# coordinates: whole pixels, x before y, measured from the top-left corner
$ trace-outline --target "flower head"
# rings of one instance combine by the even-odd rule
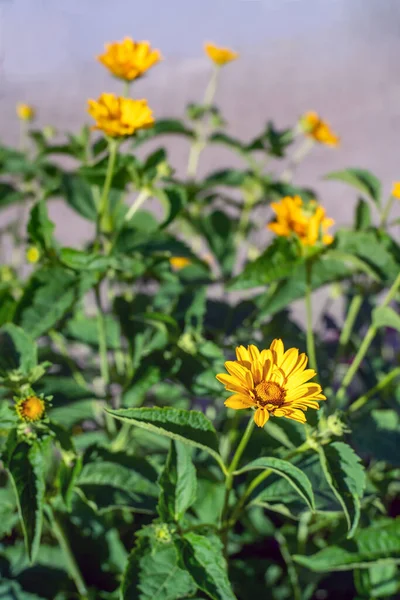
[[[16,107],[16,112],[19,119],[23,121],[31,121],[34,119],[35,115],[35,111],[33,107],[27,104],[23,103],[18,103]]]
[[[334,133],[327,122],[321,119],[319,115],[314,111],[310,111],[301,117],[300,124],[305,134],[319,143],[332,146],[337,146],[341,139]]]
[[[238,58],[239,54],[231,49],[217,46],[212,43],[207,43],[204,45],[204,49],[208,57],[218,66],[223,66],[228,63]]]
[[[255,409],[254,420],[259,427],[263,427],[271,415],[278,417],[285,417],[302,423],[306,422],[305,412],[310,408],[319,409],[318,401],[326,399],[319,384],[310,381],[317,373],[312,369],[306,369],[308,357],[293,347],[285,352],[282,340],[276,338],[271,344],[269,349],[260,350],[252,344],[246,348],[242,346],[236,348],[237,361],[226,361],[225,367],[229,374],[217,374],[217,380],[224,384],[227,390],[234,393],[225,402],[226,406],[235,409],[242,409],[251,408]]]
[[[169,261],[171,265],[174,270],[180,270],[192,263],[191,262],[190,259],[186,257],[181,257],[177,256],[175,257],[170,257]]]
[[[28,262],[32,263],[36,263],[39,261],[40,257],[40,253],[39,249],[35,246],[31,246],[27,249],[26,254],[26,258]]]
[[[105,52],[96,58],[115,76],[126,81],[131,81],[140,77],[148,70],[162,59],[161,54],[158,50],[152,49],[148,41],[143,41],[135,42],[133,39],[127,37],[122,41],[109,43],[105,45]]]
[[[391,194],[394,197],[398,199],[400,199],[400,181],[396,181],[398,182],[394,182]]]
[[[151,127],[154,123],[152,111],[148,105],[146,100],[137,100],[116,96],[110,93],[103,93],[97,101],[93,100],[88,101],[89,106],[88,111],[91,116],[95,119],[96,124],[93,128],[101,130],[106,134],[113,137],[120,136],[127,136],[131,135],[138,129]]]
[[[36,396],[29,396],[19,400],[16,405],[16,411],[21,420],[28,422],[40,421],[43,417],[45,412],[45,402],[43,399]]]
[[[299,196],[291,197],[287,196],[277,203],[271,203],[272,208],[276,214],[276,220],[266,226],[279,236],[289,237],[295,234],[304,246],[314,246],[318,243],[329,245],[333,240],[333,236],[326,231],[335,223],[333,219],[326,217],[325,209],[314,201],[305,206],[302,200]]]

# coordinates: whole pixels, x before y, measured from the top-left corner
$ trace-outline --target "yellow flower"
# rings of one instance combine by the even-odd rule
[[[33,107],[27,104],[23,103],[17,103],[16,110],[17,115],[20,120],[25,121],[31,121],[34,119],[35,115],[35,111]]]
[[[101,130],[106,134],[113,137],[120,136],[127,136],[131,135],[138,129],[151,127],[154,123],[152,111],[148,105],[146,100],[137,100],[115,96],[114,94],[108,93],[103,93],[97,101],[93,100],[88,101],[89,106],[88,111],[91,116],[95,119],[96,125],[92,128]]]
[[[174,270],[180,270],[192,263],[191,262],[187,257],[180,257],[176,256],[178,257],[170,257],[169,261],[171,265]]]
[[[151,48],[149,42],[145,41],[136,42],[132,39],[127,37],[122,41],[105,44],[105,53],[96,57],[114,76],[127,81],[131,81],[142,76],[145,72],[162,59],[160,52]]]
[[[218,66],[223,66],[228,63],[238,58],[239,54],[231,49],[217,46],[212,43],[207,43],[204,45],[204,49],[208,57]]]
[[[310,381],[317,373],[312,369],[306,369],[308,359],[305,353],[299,354],[298,349],[292,348],[285,352],[282,340],[276,338],[271,344],[269,349],[259,350],[255,345],[249,345],[246,349],[243,345],[236,348],[237,361],[226,361],[225,367],[229,374],[219,374],[215,377],[226,386],[226,390],[234,393],[225,402],[225,406],[234,409],[243,409],[250,408],[255,409],[254,420],[259,427],[263,427],[271,415],[278,417],[285,417],[302,423],[306,422],[305,412],[308,408],[319,409],[318,401],[326,399],[319,384]]]
[[[43,416],[45,412],[45,403],[43,399],[35,396],[29,396],[29,397],[22,399],[17,403],[16,407],[16,411],[19,417],[24,421],[31,422],[40,420]]]
[[[276,214],[276,220],[266,226],[279,236],[288,237],[295,234],[304,246],[313,246],[320,242],[326,245],[332,244],[333,236],[326,231],[335,223],[333,219],[326,217],[325,209],[314,201],[304,206],[302,199],[298,196],[291,197],[287,196],[277,203],[271,203],[272,208]]]
[[[398,199],[400,199],[400,181],[396,181],[398,182],[394,182],[391,194],[392,194],[392,196]]]
[[[312,138],[319,143],[332,146],[337,146],[341,139],[331,130],[330,126],[326,121],[322,120],[316,112],[310,111],[301,117],[300,123],[306,135]]]
[[[26,259],[31,263],[36,263],[39,261],[40,257],[40,253],[39,249],[35,246],[32,246],[27,249],[26,255]]]

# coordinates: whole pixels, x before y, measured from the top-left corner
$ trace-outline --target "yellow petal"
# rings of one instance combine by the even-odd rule
[[[265,423],[268,421],[269,417],[269,412],[266,410],[262,408],[258,408],[255,412],[254,416],[254,420],[257,426],[260,427],[264,427]]]
[[[272,352],[275,364],[279,366],[280,366],[281,363],[283,358],[284,351],[284,347],[283,343],[281,339],[274,339],[270,346],[270,349]]]
[[[304,413],[300,410],[296,410],[294,409],[286,414],[285,417],[296,421],[301,423],[305,423],[306,421],[306,417]]]
[[[250,360],[248,350],[242,345],[236,348],[236,354],[237,360],[247,362]]]
[[[230,408],[239,410],[248,408],[254,405],[254,404],[250,399],[245,397],[245,396],[239,394],[235,394],[229,398],[224,402],[225,406],[229,407]]]
[[[298,370],[294,375],[289,375],[287,382],[285,386],[286,389],[293,389],[303,384],[307,381],[313,378],[317,373],[312,369],[307,369],[303,371]]]

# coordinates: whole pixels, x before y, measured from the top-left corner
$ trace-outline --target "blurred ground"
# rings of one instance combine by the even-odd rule
[[[181,115],[187,102],[201,99],[211,66],[201,50],[205,39],[233,47],[241,53],[240,60],[225,68],[217,98],[230,125],[230,133],[245,139],[258,132],[270,117],[280,126],[292,125],[301,113],[309,109],[316,109],[342,137],[341,149],[318,148],[299,168],[295,181],[315,188],[338,224],[349,223],[352,217],[357,195],[338,183],[322,181],[324,173],[348,166],[367,167],[383,180],[385,192],[389,193],[393,181],[400,178],[398,142],[400,122],[400,76],[398,68],[400,49],[400,0],[134,0],[0,0],[0,139],[9,142],[17,141],[16,101],[24,101],[37,106],[40,124],[53,124],[59,129],[78,129],[81,124],[90,120],[86,114],[86,100],[102,92],[121,89],[92,57],[101,52],[104,42],[128,36],[148,40],[162,51],[166,60],[151,71],[148,77],[136,85],[136,97],[146,97],[158,117]],[[55,205],[52,213],[57,222],[57,233],[66,244],[77,245],[88,233],[88,223],[73,220],[63,207]],[[232,163],[230,153],[215,150],[203,154],[200,171]],[[183,169],[187,160],[187,144],[174,141],[171,146],[172,164]]]

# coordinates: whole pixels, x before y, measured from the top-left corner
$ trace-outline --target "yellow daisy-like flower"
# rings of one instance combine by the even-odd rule
[[[29,396],[29,397],[19,400],[16,405],[16,411],[21,420],[28,422],[32,422],[37,421],[43,418],[45,411],[45,401],[41,398],[34,396]]]
[[[132,135],[136,130],[151,127],[154,123],[152,111],[148,105],[146,100],[136,100],[128,98],[120,97],[110,93],[103,93],[97,101],[93,100],[88,101],[89,106],[88,111],[91,116],[95,119],[96,124],[92,129],[98,129],[112,137]]]
[[[306,369],[308,359],[305,353],[299,354],[298,349],[292,348],[285,352],[282,340],[276,338],[271,344],[269,349],[260,350],[254,345],[249,345],[246,349],[243,345],[236,348],[237,361],[226,361],[225,367],[229,374],[219,374],[215,377],[226,386],[226,390],[234,393],[225,402],[225,406],[234,409],[243,409],[250,408],[255,409],[254,420],[257,426],[263,427],[271,415],[278,417],[285,417],[302,423],[306,422],[305,412],[308,408],[319,409],[318,401],[326,399],[319,384],[310,381],[317,373],[312,369]]]
[[[35,115],[35,111],[33,107],[27,104],[23,103],[18,103],[16,107],[16,112],[19,119],[23,121],[31,121],[34,119]]]
[[[151,48],[150,43],[146,41],[142,41],[136,42],[132,39],[128,37],[123,40],[106,44],[104,53],[96,58],[115,76],[126,81],[131,81],[140,77],[148,70],[162,59],[161,53],[157,50]]]
[[[391,194],[394,197],[398,199],[400,199],[400,181],[396,181],[398,182],[394,182]]]
[[[176,256],[178,257],[170,257],[169,261],[171,265],[174,270],[180,270],[192,263],[191,262],[190,258],[184,257],[180,257]]]
[[[315,246],[318,242],[327,245],[331,244],[334,238],[327,231],[334,223],[333,219],[326,217],[325,209],[314,201],[305,206],[300,196],[291,197],[287,196],[277,203],[271,203],[272,208],[276,214],[276,220],[266,226],[266,227],[279,236],[289,237],[294,234],[297,235],[301,243],[305,246]]]
[[[204,48],[205,52],[210,59],[218,66],[222,66],[237,59],[239,55],[238,53],[228,48],[220,47],[217,46],[209,42],[204,44]]]
[[[305,134],[319,143],[332,146],[337,146],[341,139],[334,133],[327,122],[321,119],[317,113],[313,111],[309,111],[299,120]]]
[[[26,258],[28,262],[33,263],[33,264],[38,262],[40,258],[40,252],[39,250],[36,246],[32,246],[27,249],[26,254]]]

